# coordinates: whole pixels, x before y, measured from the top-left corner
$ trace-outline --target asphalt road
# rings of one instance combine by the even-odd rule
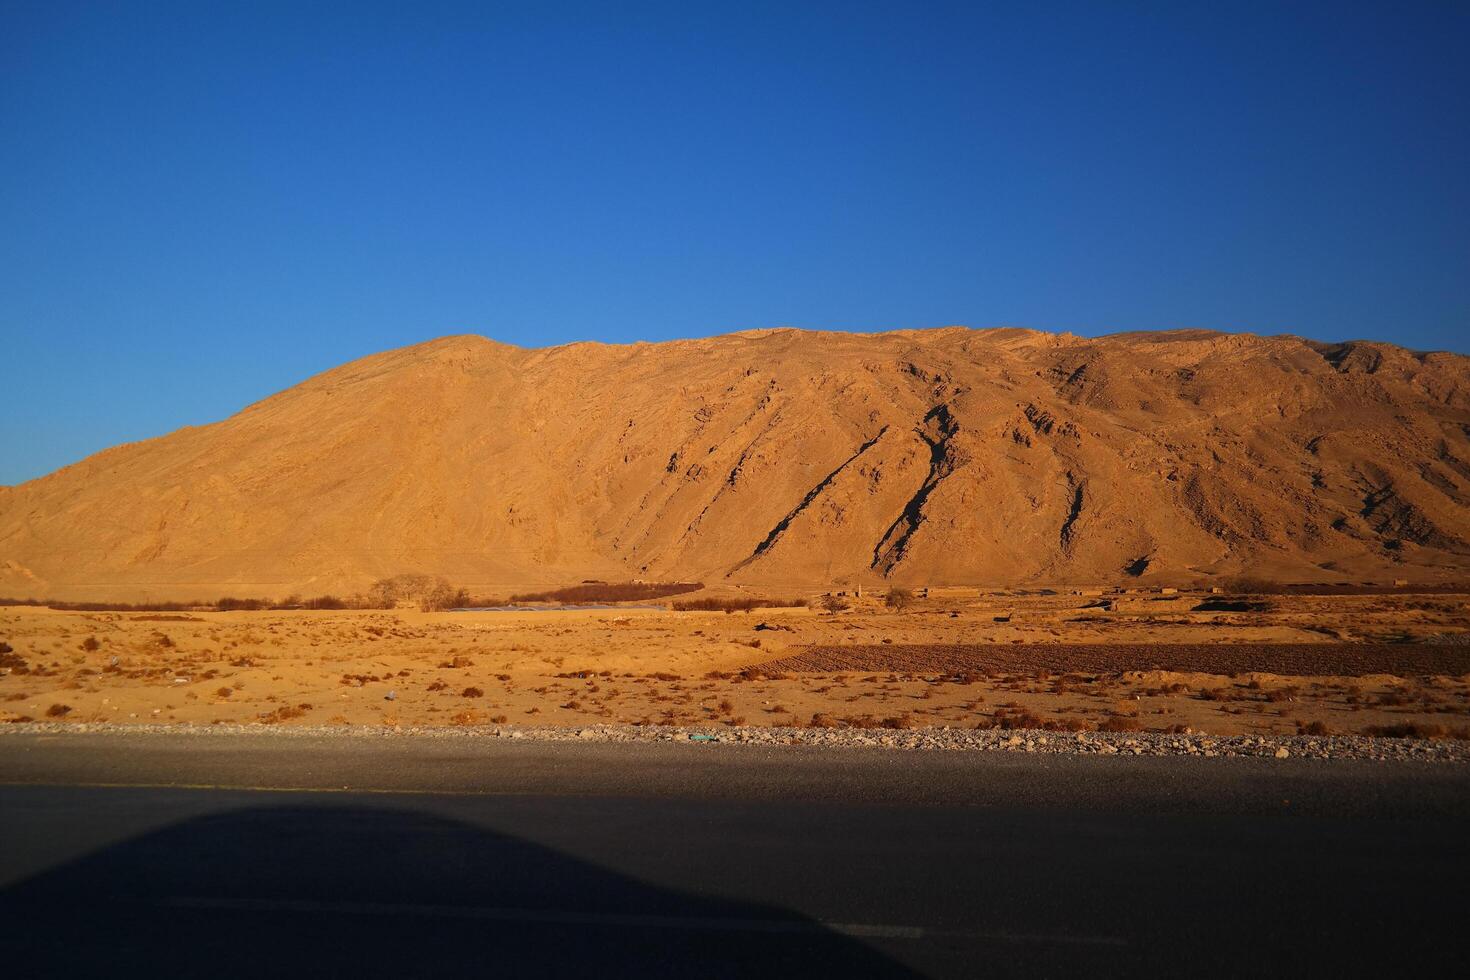
[[[1210,976],[1406,974],[1463,965],[1463,893],[1470,868],[1470,772],[1463,766],[1252,759],[1118,758],[679,745],[529,744],[500,740],[74,735],[0,737],[0,969],[13,976],[694,976]]]

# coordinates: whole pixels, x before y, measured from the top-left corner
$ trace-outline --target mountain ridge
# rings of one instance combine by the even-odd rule
[[[0,594],[78,598],[356,590],[382,575],[426,570],[486,591],[614,576],[820,587],[834,582],[1013,585],[1202,580],[1246,573],[1305,580],[1408,577],[1438,581],[1470,574],[1470,358],[1365,340],[1328,344],[1291,337],[1188,330],[1086,337],[1016,328],[939,328],[857,334],[775,327],[694,340],[523,348],[471,334],[452,335],[350,361],[247,406],[225,420],[111,448],[29,482],[0,489]]]

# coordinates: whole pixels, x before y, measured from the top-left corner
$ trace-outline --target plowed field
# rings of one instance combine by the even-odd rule
[[[1257,672],[1291,675],[1361,676],[1370,674],[1455,676],[1470,673],[1470,645],[1390,644],[1091,644],[985,644],[819,645],[757,666],[764,671],[787,673],[883,672],[896,673],[956,672],[1009,673],[1038,671],[1100,673],[1152,670],[1222,674]]]

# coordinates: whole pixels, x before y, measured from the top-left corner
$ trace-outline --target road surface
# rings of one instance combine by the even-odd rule
[[[0,970],[18,976],[681,976],[1312,976],[1459,969],[1463,948],[1463,895],[1470,864],[1470,773],[1462,766],[1253,759],[1123,758],[658,744],[538,743],[468,739],[72,735],[0,737]]]

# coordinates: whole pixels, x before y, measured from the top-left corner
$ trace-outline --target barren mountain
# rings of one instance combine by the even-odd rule
[[[378,576],[425,570],[487,592],[596,578],[680,579],[795,587],[834,583],[974,584],[1182,582],[1240,573],[1298,580],[1470,578],[1470,358],[1365,342],[1325,345],[1299,339],[1190,331],[1083,338],[1021,330],[948,329],[865,335],[768,329],[696,341],[519,349],[474,336],[451,337],[350,362],[213,424],[111,449],[28,484],[0,489],[0,594],[80,598],[189,597],[356,591]]]

